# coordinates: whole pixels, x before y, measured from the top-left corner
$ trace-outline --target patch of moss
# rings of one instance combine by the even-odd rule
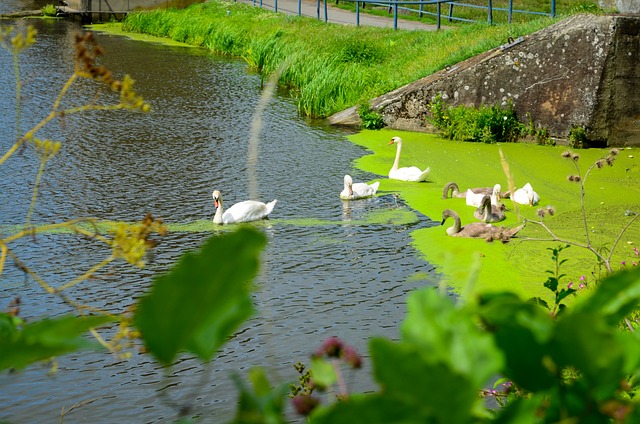
[[[490,187],[499,182],[504,191],[509,190],[510,181],[501,162],[500,150],[512,176],[511,184],[520,187],[529,182],[542,198],[537,208],[517,205],[507,199],[503,201],[509,210],[507,219],[497,225],[510,226],[517,225],[525,219],[539,221],[537,211],[539,207],[553,206],[556,214],[544,218],[544,222],[559,236],[585,243],[584,224],[582,220],[579,185],[568,180],[568,176],[577,173],[572,160],[560,156],[568,147],[515,143],[493,145],[445,140],[436,135],[385,130],[375,131],[365,130],[348,138],[375,153],[359,158],[355,165],[366,171],[386,176],[395,156],[395,146],[386,145],[392,136],[399,135],[404,140],[400,166],[432,167],[429,182],[419,183],[403,182],[381,178],[380,190],[397,192],[408,205],[436,221],[440,221],[442,212],[446,208],[455,209],[460,215],[463,223],[476,221],[473,217],[473,208],[466,205],[464,199],[442,199],[443,187],[450,181],[456,182],[462,191],[472,187]],[[412,232],[413,244],[444,276],[444,282],[459,294],[465,293],[471,280],[475,292],[510,290],[525,298],[539,296],[550,300],[548,292],[543,286],[547,270],[552,268],[550,248],[557,247],[558,242],[526,241],[517,238],[506,244],[485,242],[479,239],[461,239],[447,236],[444,227],[436,226]],[[640,155],[638,149],[625,149],[620,152],[613,165],[593,170],[585,184],[585,205],[592,244],[597,247],[611,247],[623,226],[630,220],[625,211],[640,213]],[[597,263],[594,254],[575,246],[562,252],[565,260],[562,271],[567,274],[567,281],[578,281],[582,275],[593,282]],[[625,233],[613,259],[614,264],[633,260],[632,246],[640,245],[640,220]],[[579,150],[578,164],[583,173],[598,159],[608,154],[608,149]],[[519,234],[524,237],[549,237],[540,227],[530,222]],[[474,261],[480,264],[478,271],[473,268]]]

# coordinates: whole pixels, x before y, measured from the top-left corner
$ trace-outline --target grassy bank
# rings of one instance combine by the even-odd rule
[[[409,205],[434,220],[439,221],[443,210],[449,208],[459,212],[463,223],[474,222],[473,208],[466,205],[464,199],[441,199],[443,188],[449,180],[457,182],[461,188],[489,186],[500,183],[504,189],[508,188],[508,181],[502,166],[499,151],[503,152],[516,185],[520,187],[529,181],[542,198],[538,207],[520,206],[516,209],[512,202],[504,200],[508,208],[507,219],[497,225],[512,226],[526,219],[538,221],[537,210],[551,204],[555,209],[555,215],[544,217],[544,221],[558,236],[577,242],[585,242],[578,183],[567,181],[567,176],[576,173],[572,160],[560,156],[568,148],[559,146],[542,146],[520,143],[493,145],[444,140],[435,135],[382,130],[378,131],[364,131],[349,138],[375,153],[357,160],[358,167],[385,177],[394,159],[395,148],[386,144],[393,135],[401,135],[405,141],[400,166],[431,167],[431,177],[427,183],[409,183],[381,178],[380,192],[398,192]],[[542,287],[548,275],[545,271],[553,269],[549,248],[559,247],[559,242],[524,241],[515,238],[509,244],[489,243],[479,239],[464,239],[447,236],[444,229],[452,224],[450,219],[444,225],[412,232],[412,241],[425,258],[442,272],[444,281],[456,292],[463,293],[471,276],[476,278],[474,289],[482,291],[510,290],[524,297],[541,296],[550,301],[550,292]],[[627,210],[640,213],[640,150],[621,150],[613,165],[594,169],[586,181],[585,205],[590,235],[593,246],[610,249],[622,228],[632,217],[624,215]],[[561,268],[568,275],[561,280],[565,285],[572,281],[577,285],[584,274],[587,283],[593,283],[599,269],[595,255],[577,246],[562,251],[562,259],[569,259]],[[612,261],[614,269],[620,269],[624,260],[629,267],[640,259],[632,249],[640,246],[640,221],[636,220],[620,241]],[[578,163],[583,172],[599,158],[610,153],[605,149],[578,150]],[[529,223],[518,235],[533,238],[549,236],[540,226]]]
[[[275,13],[245,4],[214,1],[193,5],[183,10],[171,9],[129,13],[123,25],[124,31],[148,34],[206,48],[211,51],[243,58],[251,68],[265,76],[280,72],[280,85],[289,89],[296,100],[301,114],[312,117],[325,117],[354,105],[360,104],[465,59],[505,43],[508,38],[528,34],[551,24],[553,20],[546,18],[510,25],[468,25],[440,31],[410,31],[328,24],[311,18]]]

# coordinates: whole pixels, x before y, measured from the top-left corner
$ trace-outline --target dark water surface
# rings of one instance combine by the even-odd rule
[[[421,259],[410,244],[410,231],[435,223],[405,207],[391,192],[371,200],[344,202],[339,199],[344,173],[351,173],[358,182],[379,177],[353,169],[352,160],[368,152],[348,142],[344,131],[308,122],[298,117],[293,100],[276,94],[265,109],[256,170],[260,200],[279,199],[271,220],[255,224],[269,237],[254,303],[259,314],[248,322],[209,365],[185,357],[166,373],[147,356],[135,354],[126,362],[106,352],[79,354],[58,358],[58,372],[50,377],[47,366],[36,366],[19,373],[0,375],[0,419],[16,423],[57,422],[61,410],[83,401],[91,401],[67,414],[64,423],[165,422],[176,419],[179,407],[190,403],[204,422],[222,422],[232,418],[238,393],[229,376],[235,371],[245,378],[250,367],[265,366],[273,382],[295,382],[294,362],[305,362],[322,341],[335,334],[367,356],[367,342],[373,336],[397,337],[408,291],[437,281],[431,266]],[[168,270],[182,253],[198,247],[212,234],[223,230],[213,227],[212,189],[221,189],[228,206],[248,197],[247,141],[261,92],[258,76],[249,73],[243,61],[219,57],[199,49],[166,46],[95,33],[106,54],[103,61],[120,79],[126,70],[136,81],[137,89],[152,106],[152,113],[109,112],[89,113],[49,125],[39,136],[63,141],[63,151],[48,165],[32,221],[43,223],[88,216],[118,221],[138,221],[149,211],[174,228],[143,271],[118,264],[72,290],[70,296],[97,307],[118,312],[131,305],[145,291],[153,277]],[[74,36],[82,28],[71,21],[36,21],[40,41],[22,57],[23,93],[23,129],[29,128],[45,116],[73,68]],[[103,246],[69,235],[47,234],[14,244],[14,252],[50,284],[66,283],[108,254]],[[14,225],[24,223],[37,166],[32,149],[25,149],[0,167],[0,225]],[[46,294],[10,262],[0,280],[1,309],[17,296],[22,300],[21,316],[27,319],[73,311],[59,300]],[[3,154],[15,138],[14,84],[11,55],[0,49],[0,144]],[[353,392],[375,388],[363,370],[347,378]],[[96,88],[85,84],[70,93],[69,105],[94,93]],[[398,224],[371,218],[400,213],[416,217]]]

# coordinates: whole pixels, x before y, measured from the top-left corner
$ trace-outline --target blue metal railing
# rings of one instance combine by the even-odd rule
[[[550,12],[527,11],[513,8],[513,0],[509,0],[507,8],[501,7],[493,7],[492,0],[487,0],[487,6],[464,3],[454,0],[345,0],[343,1],[355,2],[355,12],[356,26],[360,26],[360,8],[368,5],[388,8],[390,12],[393,11],[393,15],[394,29],[397,29],[397,21],[400,10],[418,14],[421,19],[425,15],[430,15],[436,17],[436,25],[439,30],[441,28],[442,12],[442,3],[449,6],[446,18],[449,22],[455,21],[466,22],[477,22],[476,20],[457,17],[453,15],[454,6],[481,9],[487,10],[487,23],[493,24],[493,11],[507,12],[508,20],[511,24],[514,13],[537,15],[555,17],[556,13],[556,0],[550,0]],[[323,6],[324,16],[324,21],[328,23],[328,11],[327,0],[316,0],[316,15],[317,19],[321,19],[321,5]],[[424,6],[436,5],[436,12],[428,12],[424,10]],[[302,0],[298,0],[298,15],[302,15]],[[278,0],[274,0],[274,11],[278,13]],[[259,7],[263,7],[263,0],[259,0]],[[253,0],[255,6],[258,0]]]

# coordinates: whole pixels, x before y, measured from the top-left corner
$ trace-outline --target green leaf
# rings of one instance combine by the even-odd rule
[[[505,376],[511,378],[518,386],[531,391],[541,390],[551,387],[555,382],[555,374],[548,361],[549,344],[553,338],[554,324],[547,311],[534,303],[521,301],[515,294],[508,293],[485,294],[480,300],[480,314],[489,330],[495,334],[495,341],[505,356],[506,362]]]
[[[405,404],[407,409],[416,411],[416,417],[423,416],[434,417],[433,422],[448,423],[458,423],[469,422],[475,405],[479,401],[478,394],[478,388],[468,376],[460,374],[447,363],[443,362],[437,358],[425,358],[416,346],[412,346],[405,343],[395,343],[382,339],[373,339],[371,343],[371,351],[376,380],[384,387],[385,395],[399,400]]]
[[[402,335],[403,341],[417,346],[422,355],[431,362],[441,362],[446,363],[459,374],[467,376],[478,388],[489,379],[501,368],[503,360],[493,341],[493,337],[480,329],[477,324],[475,317],[466,309],[457,307],[447,298],[430,288],[426,288],[411,293],[407,299],[408,311],[407,316],[402,325]]]
[[[322,358],[312,358],[310,363],[311,375],[313,382],[323,388],[328,388],[337,383],[337,374],[335,369],[332,363]]]
[[[186,253],[170,273],[157,279],[149,292],[141,299],[133,321],[140,331],[148,350],[164,365],[172,364],[179,352],[188,351],[205,361],[210,360],[224,343],[242,323],[252,315],[253,311],[250,295],[250,283],[257,273],[259,264],[259,255],[266,242],[265,236],[254,228],[243,227],[233,233],[211,237],[199,251]]]
[[[401,401],[381,394],[371,394],[365,395],[357,394],[349,397],[348,401],[335,403],[328,407],[319,407],[312,413],[310,422],[314,424],[349,424],[364,423],[368,424],[375,423],[393,424],[394,423],[430,423],[434,421],[421,415],[419,410],[410,408]]]
[[[283,424],[287,422],[284,416],[284,400],[289,387],[285,384],[272,388],[263,369],[258,366],[249,370],[249,379],[253,388],[253,392],[235,373],[232,377],[240,393],[236,415],[232,423],[237,424]]]
[[[626,332],[620,332],[615,325],[609,325],[604,317],[597,313],[569,310],[558,320],[555,339],[552,350],[555,362],[562,366],[570,366],[579,371],[590,388],[589,392],[601,400],[615,397],[621,382],[630,374],[636,371],[640,363],[640,346],[637,335]]]
[[[610,325],[617,324],[640,304],[640,267],[634,267],[633,269],[623,270],[600,281],[594,293],[584,302],[578,304],[573,308],[577,311],[594,312],[599,313],[606,317]]]
[[[82,336],[89,330],[114,320],[113,318],[102,316],[68,316],[51,319],[46,319],[21,326],[22,321],[5,314],[0,314],[1,329],[0,334],[0,370],[12,368],[21,369],[35,362],[45,360],[57,356],[80,350],[101,348],[98,343]]]

